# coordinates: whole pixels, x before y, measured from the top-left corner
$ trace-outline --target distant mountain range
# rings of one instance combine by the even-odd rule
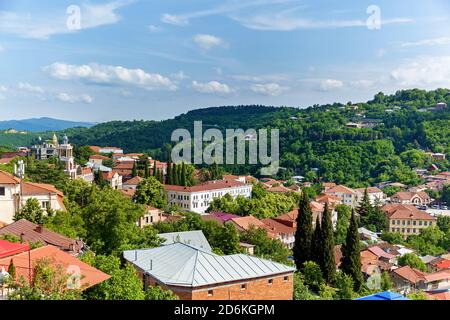
[[[70,128],[81,127],[89,128],[95,125],[95,123],[85,122],[75,122],[71,121],[48,118],[42,117],[44,118],[37,118],[21,120],[16,120],[0,121],[0,130],[14,129],[18,131],[40,132],[51,131],[56,131],[65,130]]]

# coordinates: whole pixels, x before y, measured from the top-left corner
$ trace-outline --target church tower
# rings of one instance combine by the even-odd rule
[[[77,173],[77,167],[76,167],[73,155],[73,147],[70,143],[69,145],[68,137],[64,136],[63,140],[63,144],[59,145],[58,146],[58,152],[59,160],[65,164],[65,172],[70,178],[71,179],[76,179]]]

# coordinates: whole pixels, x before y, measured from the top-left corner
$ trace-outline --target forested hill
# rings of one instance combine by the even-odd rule
[[[71,129],[66,131],[74,144],[81,145],[110,145],[122,147],[128,152],[148,152],[155,156],[163,159],[169,154],[171,133],[176,129],[181,128],[192,130],[194,121],[203,121],[204,129],[214,127],[224,130],[228,128],[256,129],[267,127],[280,129],[282,162],[287,174],[300,174],[314,179],[313,168],[319,168],[319,175],[325,179],[355,186],[382,181],[393,180],[415,185],[418,181],[417,175],[411,169],[425,167],[436,162],[422,151],[444,152],[448,155],[450,151],[450,112],[448,108],[441,110],[435,106],[439,103],[446,103],[450,106],[450,90],[444,89],[429,91],[415,89],[400,91],[393,95],[377,94],[372,100],[365,103],[355,103],[314,106],[304,109],[286,107],[242,106],[211,108],[195,110],[172,119],[159,122],[149,121],[113,122],[101,124],[89,129]],[[254,173],[257,168],[243,166],[230,168],[237,173]],[[366,128],[350,128],[346,126],[349,122],[363,123]],[[447,160],[436,163],[443,169],[449,169],[449,164]]]

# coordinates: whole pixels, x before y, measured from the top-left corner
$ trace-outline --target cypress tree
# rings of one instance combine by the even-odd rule
[[[134,162],[132,170],[132,177],[136,177],[138,175],[137,171],[137,167],[136,162]]]
[[[14,281],[16,277],[16,270],[15,266],[13,262],[13,258],[12,260],[11,258],[10,263],[8,267],[8,271],[7,271],[10,276]]]
[[[321,231],[322,239],[321,243],[322,247],[322,263],[321,265],[324,278],[328,284],[334,284],[336,277],[336,267],[334,251],[334,247],[335,243],[334,238],[334,233],[331,215],[331,213],[328,207],[326,203],[322,217]]]
[[[303,191],[299,204],[298,214],[297,221],[297,228],[295,236],[295,242],[293,251],[294,255],[294,260],[298,270],[302,269],[304,262],[311,260],[311,246],[313,230],[312,229],[312,212],[308,195]]]
[[[364,192],[363,198],[357,210],[361,223],[364,225],[367,220],[367,217],[370,216],[370,215],[373,210],[373,208],[370,202],[367,187]]]
[[[153,170],[153,176],[156,177],[157,177],[158,172],[157,171],[157,165],[156,161],[154,161]]]
[[[150,163],[148,159],[149,158],[146,158],[144,164],[145,168],[144,169],[144,176],[145,178],[149,178],[150,176],[149,167]]]
[[[167,170],[166,181],[167,184],[172,185],[172,165],[170,161],[167,166]]]
[[[186,175],[186,167],[184,161],[181,166],[182,166],[181,173],[181,185],[183,186],[187,186]]]
[[[319,215],[318,215],[316,219],[315,227],[312,238],[311,249],[311,259],[309,259],[317,264],[317,265],[322,266],[323,249],[322,242],[322,236],[321,223]]]
[[[182,166],[181,164],[177,166],[177,173],[178,185],[182,185]]]
[[[341,268],[343,272],[351,276],[354,282],[354,289],[357,293],[361,288],[363,280],[362,279],[361,265],[360,254],[360,245],[359,240],[358,225],[354,211],[352,211],[349,228],[348,228],[346,240],[342,247],[342,261]]]
[[[178,165],[176,164],[174,164],[173,173],[172,171],[173,177],[173,184],[175,185],[179,185]]]

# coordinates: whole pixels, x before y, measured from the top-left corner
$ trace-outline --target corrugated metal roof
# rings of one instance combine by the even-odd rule
[[[290,272],[294,272],[295,268],[256,257],[240,254],[224,256],[220,256],[193,246],[181,243],[175,243],[173,244],[151,249],[124,251],[124,258],[158,280],[167,285],[194,287],[247,279],[275,275]]]
[[[159,234],[160,237],[167,240],[162,245],[167,245],[179,242],[194,246],[210,252],[213,251],[202,231],[188,231],[186,232],[179,232]]]

